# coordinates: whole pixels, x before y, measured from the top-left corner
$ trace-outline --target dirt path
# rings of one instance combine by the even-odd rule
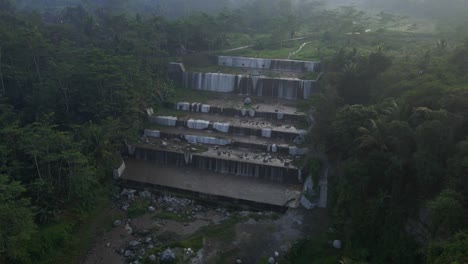
[[[302,50],[307,44],[312,43],[310,42],[305,42],[298,48],[299,49],[295,51],[290,53],[288,56],[288,60],[289,59],[296,54]]]

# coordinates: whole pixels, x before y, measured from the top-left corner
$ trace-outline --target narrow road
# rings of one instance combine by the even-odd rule
[[[247,45],[239,47],[224,50],[216,51],[217,52],[229,52],[236,51],[253,47],[254,46],[252,43],[251,45]],[[294,41],[306,39],[309,37],[297,37],[295,38],[294,38],[278,41],[276,42],[293,41]],[[303,43],[299,49],[292,54],[292,56],[293,55],[300,51],[303,47],[306,44],[310,43],[311,42],[307,42],[305,43]],[[290,54],[288,57],[288,60],[291,55],[291,54]],[[213,51],[212,53],[214,53]]]
[[[291,53],[289,53],[288,58],[288,59],[292,58],[290,57],[293,56],[302,50],[307,44],[312,43],[310,42],[304,42],[299,48],[299,49]]]

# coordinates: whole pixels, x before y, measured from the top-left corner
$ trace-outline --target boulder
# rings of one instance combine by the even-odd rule
[[[139,241],[134,240],[133,242],[132,240],[129,244],[130,247],[134,249],[139,247],[141,243]]]
[[[270,264],[274,264],[275,263],[275,259],[272,257],[271,256],[268,260],[268,263]]]
[[[342,244],[341,240],[334,240],[332,244],[335,249],[341,249],[342,245]]]
[[[244,105],[249,105],[253,102],[252,101],[251,99],[247,97],[244,101],[244,103],[243,101]]]
[[[120,220],[116,220],[113,222],[113,226],[116,227],[120,226],[122,223],[122,221]]]
[[[139,193],[139,195],[141,198],[150,199],[152,195],[151,194],[151,193],[147,191],[143,191]]]
[[[274,257],[277,258],[279,257],[279,252],[275,251],[274,253]]]
[[[156,209],[154,208],[156,207],[150,206],[148,208],[149,213],[150,212],[155,212]]]
[[[160,263],[173,263],[171,262],[175,261],[175,255],[168,247],[162,254],[160,258]]]
[[[243,263],[241,259],[237,258],[239,259],[236,259],[236,264],[242,264]]]
[[[126,232],[127,230],[127,234],[129,234],[129,235],[133,233],[133,230],[128,223],[127,225],[126,223],[125,228]]]
[[[153,254],[149,256],[148,259],[150,262],[156,262],[156,256]]]
[[[126,250],[124,253],[124,257],[129,257],[133,255],[133,252],[130,250]]]

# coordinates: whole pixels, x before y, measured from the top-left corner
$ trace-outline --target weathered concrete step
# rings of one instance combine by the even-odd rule
[[[298,142],[306,133],[306,130],[300,129],[287,125],[273,124],[267,121],[257,121],[245,119],[235,118],[226,119],[221,116],[217,116],[219,121],[211,120],[195,119],[187,117],[180,118],[171,116],[150,116],[150,122],[163,126],[176,127],[184,127],[196,130],[212,130],[236,135],[253,136],[287,140],[292,142],[294,141]],[[220,120],[225,120],[228,122],[223,122]]]
[[[295,121],[290,121],[270,119],[255,116],[255,115],[250,116],[247,111],[246,115],[241,115],[229,116],[217,114],[210,113],[190,112],[178,111],[178,117],[177,115],[179,121],[186,121],[190,119],[202,120],[206,120],[211,122],[228,123],[234,126],[246,126],[255,128],[259,128],[270,127],[276,130],[287,131],[291,131],[304,130],[299,127],[302,126],[306,126],[306,123],[302,123]]]
[[[271,205],[277,207],[297,207],[302,187],[298,184],[281,184],[263,180],[243,177],[236,177],[218,173],[210,172],[194,168],[171,166],[163,166],[145,161],[133,159],[125,159],[126,169],[120,180],[128,181],[145,185],[166,188],[172,191],[175,190],[213,199],[215,201],[218,199],[226,199],[231,202],[258,205]]]
[[[283,140],[262,137],[252,136],[240,136],[209,130],[197,130],[180,127],[166,127],[156,130],[152,130],[146,129],[144,134],[148,143],[152,142],[156,142],[159,138],[164,140],[173,139],[177,139],[195,144],[198,143],[208,145],[228,145],[234,148],[250,149],[265,152],[273,152],[288,155],[302,155],[308,150],[303,147],[299,146],[287,141]]]
[[[266,120],[280,121],[294,124],[307,122],[307,118],[305,114],[297,113],[293,113],[286,111],[278,109],[269,109],[273,111],[268,111],[267,109],[263,110],[262,105],[258,104],[247,107],[235,107],[217,106],[208,104],[204,104],[195,102],[180,102],[176,103],[165,103],[165,107],[182,111],[189,112],[193,113],[194,112],[219,115],[230,117],[251,117],[260,118]]]
[[[261,178],[267,180],[283,183],[298,183],[302,182],[302,169],[293,165],[293,158],[288,156],[275,153],[255,152],[247,150],[216,146],[208,148],[203,146],[188,144],[161,141],[161,142],[151,144],[145,143],[133,143],[134,149],[132,154],[135,158],[152,162],[163,165],[174,165],[182,167],[192,167],[222,173],[237,175],[247,177]]]
[[[262,70],[266,69],[271,70],[283,72],[314,72],[320,71],[320,62],[316,61],[306,61],[286,59],[277,59],[257,58],[249,57],[227,56],[218,56],[217,59],[218,65],[223,66],[243,68],[250,68]]]

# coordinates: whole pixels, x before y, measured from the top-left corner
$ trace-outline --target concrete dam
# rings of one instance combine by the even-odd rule
[[[222,96],[222,100],[207,101],[202,103],[183,101],[175,103],[166,103],[167,115],[148,112],[150,125],[144,131],[141,138],[128,146],[128,155],[124,160],[125,170],[117,172],[119,178],[128,183],[195,195],[211,201],[223,201],[265,208],[281,209],[298,206],[304,181],[308,174],[298,161],[309,151],[303,144],[308,125],[306,116],[295,109],[296,100],[307,99],[316,90],[316,81],[285,78],[281,76],[277,78],[217,73],[204,73],[186,72],[183,64],[173,63],[169,67],[170,74],[186,89],[195,90],[205,90]],[[229,64],[228,67],[238,67],[239,63],[244,67],[268,66],[277,69],[290,66],[289,70],[304,71],[314,70],[319,65],[315,62],[280,62],[265,59],[251,60],[241,57],[225,57],[219,56],[219,63]]]

